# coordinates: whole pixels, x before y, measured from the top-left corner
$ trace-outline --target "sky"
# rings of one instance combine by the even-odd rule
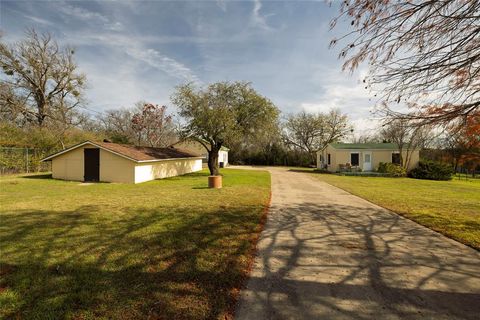
[[[86,92],[89,111],[95,114],[105,110],[132,106],[139,100],[166,105],[173,114],[175,110],[169,100],[177,85],[193,82],[200,86],[219,81],[248,81],[261,94],[269,98],[285,114],[301,111],[325,112],[335,107],[347,114],[355,127],[355,135],[369,134],[377,124],[371,113],[374,106],[373,94],[365,90],[361,80],[367,72],[365,67],[352,74],[341,70],[342,61],[338,59],[339,48],[329,49],[330,40],[347,32],[348,22],[342,23],[332,31],[329,26],[331,19],[338,14],[338,0],[329,4],[323,1],[133,1],[100,0],[96,1],[0,1],[0,29],[6,42],[21,41],[26,28],[34,27],[38,32],[50,32],[58,43],[74,47],[76,60],[80,70],[86,74],[88,86]]]

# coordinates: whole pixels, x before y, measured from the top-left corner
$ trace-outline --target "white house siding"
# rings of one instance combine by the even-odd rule
[[[93,145],[88,144],[86,145],[72,150],[56,157],[52,159],[52,177],[56,179],[79,181],[84,181],[84,149],[91,148],[99,148]],[[100,148],[99,161],[100,161],[99,176],[100,181],[107,182],[111,182],[134,183],[134,162],[104,150]]]
[[[135,164],[135,183],[139,183],[152,180],[176,176],[198,171],[202,170],[202,160],[199,158],[195,159],[178,159],[155,161],[156,162],[139,163]]]
[[[84,152],[82,147],[61,155],[52,159],[52,177],[56,179],[82,181],[84,180]]]
[[[174,145],[176,147],[192,152],[193,154],[197,154],[202,156],[203,157],[205,162],[207,161],[208,157],[208,153],[204,146],[200,143],[198,141],[190,140],[185,140],[187,141],[182,141]],[[228,151],[224,150],[220,150],[219,153],[218,163],[223,162],[226,167],[228,164]]]
[[[392,153],[399,153],[395,150],[369,149],[335,149],[329,145],[325,150],[317,152],[317,168],[323,168],[326,164],[326,169],[331,172],[335,172],[339,170],[339,165],[342,164],[350,163],[350,157],[351,153],[359,153],[359,165],[361,169],[363,167],[364,156],[365,152],[371,153],[372,170],[377,170],[380,162],[388,163],[391,162],[392,157]],[[410,150],[409,152],[410,161],[407,170],[410,170],[418,166],[419,158],[419,150]],[[328,158],[328,154],[332,155],[330,165],[327,164]],[[403,151],[402,154],[405,160],[407,156],[407,151]],[[320,157],[322,155],[323,161],[321,161]]]
[[[124,158],[110,152],[100,149],[100,181],[109,182],[130,183],[134,183],[135,179],[134,175],[135,173],[135,162]]]
[[[219,156],[218,163],[223,162],[226,167],[228,164],[228,152],[226,151],[219,151]]]

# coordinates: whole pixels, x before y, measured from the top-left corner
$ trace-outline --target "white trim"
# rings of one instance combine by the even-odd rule
[[[85,142],[78,144],[49,156],[41,160],[41,162],[47,161],[53,158],[73,150],[83,146],[87,144],[90,144],[103,150],[114,154],[119,156],[137,163],[159,162],[160,161],[182,160],[191,159],[202,159],[201,157],[173,158],[164,159],[142,160],[138,160],[134,159],[122,154],[109,149],[90,141],[85,141]]]
[[[393,149],[377,148],[367,148],[363,149],[347,148],[336,148],[330,145],[329,145],[331,148],[337,151],[343,151],[341,150],[348,151],[356,150],[367,151],[394,151],[399,152],[399,149],[397,148]],[[406,150],[411,151],[418,151],[422,149],[420,148],[416,148],[412,149],[404,149],[406,152]],[[326,149],[325,147],[324,151]]]
[[[103,150],[117,155],[132,161],[137,162],[139,161],[119,153],[103,147],[93,142],[89,141],[86,141],[82,143],[56,153],[41,160],[41,162],[46,161],[65,153],[83,146],[87,144],[90,144]]]
[[[365,171],[369,171],[373,170],[373,152],[371,151],[366,151],[362,152],[362,170]],[[366,163],[365,158],[368,154],[369,158],[369,161],[367,162]],[[369,164],[369,168],[367,169],[365,168],[365,164],[367,163]]]
[[[398,151],[398,149],[353,149],[337,148],[339,149],[332,147],[334,150],[341,151],[343,150],[348,151],[354,150],[369,151]],[[421,150],[419,149],[408,149],[411,150]]]
[[[46,158],[40,160],[40,162],[43,162],[51,159],[55,157],[70,151],[82,146],[90,142],[86,141],[78,145],[75,145],[71,147],[58,152],[46,157]]]
[[[185,157],[183,158],[171,158],[163,159],[145,160],[135,160],[135,162],[140,163],[158,162],[165,161],[185,160],[190,160],[190,159],[194,160],[203,159],[202,157]]]

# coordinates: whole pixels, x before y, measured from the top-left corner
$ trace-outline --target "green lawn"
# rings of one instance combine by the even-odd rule
[[[470,180],[434,181],[403,178],[370,177],[348,176],[341,176],[330,174],[314,174],[317,178],[400,214],[421,224],[480,250],[480,180]]]
[[[229,317],[251,260],[253,245],[260,229],[259,224],[269,198],[270,180],[269,172],[223,169],[225,188],[218,190],[206,188],[208,172],[204,172],[136,185],[99,183],[91,185],[50,179],[43,176],[0,178],[0,318],[43,319],[210,319]]]

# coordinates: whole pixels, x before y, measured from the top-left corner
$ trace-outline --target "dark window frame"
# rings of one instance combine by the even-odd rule
[[[401,160],[400,153],[398,152],[392,152],[391,161],[394,164],[401,165]]]
[[[329,152],[327,155],[327,164],[330,165],[331,165],[331,155]]]
[[[350,152],[350,164],[353,166],[359,166],[360,164],[360,153],[356,152],[352,152],[351,154]],[[356,161],[358,162],[355,165],[353,159],[353,155],[356,155],[357,157]]]

